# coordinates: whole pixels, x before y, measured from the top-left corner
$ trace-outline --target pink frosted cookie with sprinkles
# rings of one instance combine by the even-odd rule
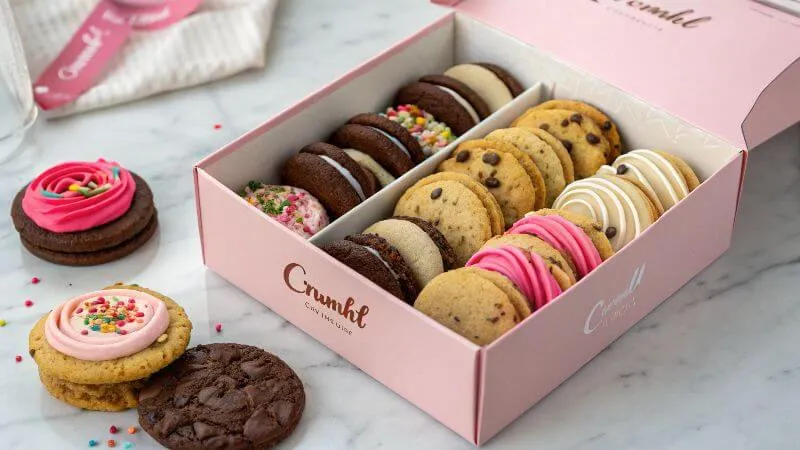
[[[329,224],[329,218],[324,207],[317,199],[304,189],[283,185],[269,185],[251,180],[244,189],[241,195],[247,202],[299,235],[307,239]]]
[[[442,122],[437,121],[431,114],[421,109],[415,105],[400,105],[395,108],[390,106],[382,115],[406,128],[420,144],[426,156],[434,154],[454,141],[456,137],[448,126]]]
[[[188,344],[192,325],[183,309],[169,298],[157,292],[134,285],[117,284],[104,289],[77,296],[58,305],[35,325],[29,336],[29,353],[38,366],[40,379],[47,390],[53,397],[79,408],[102,411],[116,411],[135,407],[138,403],[138,392],[146,378],[170,364],[184,352]]]
[[[100,159],[94,162],[65,162],[46,169],[19,192],[13,202],[11,214],[13,223],[24,247],[37,257],[58,264],[77,266],[96,265],[122,258],[145,244],[154,234],[157,227],[157,214],[151,190],[142,178],[115,162]]]

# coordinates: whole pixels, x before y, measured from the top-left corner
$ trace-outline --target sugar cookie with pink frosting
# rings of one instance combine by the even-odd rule
[[[77,266],[97,265],[122,258],[142,246],[153,236],[157,227],[157,214],[151,190],[144,180],[115,162],[100,159],[95,162],[65,162],[49,168],[40,174],[17,194],[13,202],[11,214],[13,223],[25,248],[37,257],[57,264]]]
[[[136,407],[138,390],[146,378],[165,367],[180,356],[188,345],[192,326],[182,307],[164,295],[135,285],[118,284],[101,290],[77,296],[59,305],[37,322],[29,336],[29,352],[38,366],[40,378],[48,392],[58,399],[77,407],[91,410],[116,411]]]

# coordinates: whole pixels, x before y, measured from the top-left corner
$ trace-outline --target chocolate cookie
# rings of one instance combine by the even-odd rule
[[[405,295],[399,281],[394,275],[389,268],[389,263],[382,258],[375,250],[371,250],[364,246],[348,240],[338,240],[320,246],[321,249],[342,263],[354,270],[391,294],[401,299],[405,300]]]
[[[387,268],[398,282],[403,293],[403,299],[408,303],[412,305],[417,296],[419,291],[416,285],[412,271],[400,252],[385,239],[377,235],[369,234],[353,234],[344,239],[362,246],[376,253]]]
[[[282,441],[294,431],[303,413],[305,405],[305,393],[301,381],[292,369],[276,356],[256,347],[230,343],[198,345],[190,349],[174,363],[148,380],[139,397],[139,422],[143,429],[161,444],[173,450],[230,449],[267,449]]]
[[[424,160],[425,156],[419,142],[411,134],[405,127],[379,114],[371,113],[365,113],[352,117],[347,123],[367,126],[375,129],[383,133],[388,137],[409,156],[414,164],[418,164]]]
[[[399,177],[415,166],[409,152],[395,139],[394,141],[386,134],[376,128],[363,125],[348,123],[337,129],[329,138],[329,142],[344,149],[354,149],[363,152],[371,157],[395,177]]]
[[[376,179],[338,147],[326,143],[318,142],[305,147],[285,163],[281,175],[284,183],[293,186],[304,189],[319,200],[332,216],[339,217],[359,204],[377,191],[377,183]]]
[[[113,163],[100,160],[94,163],[64,163],[53,167],[44,172],[17,194],[12,204],[11,215],[15,229],[19,232],[22,243],[32,254],[45,260],[59,264],[81,266],[99,264],[115,260],[127,255],[140,247],[154,234],[157,223],[152,191],[143,179]]]
[[[462,135],[489,115],[491,111],[483,99],[472,89],[462,82],[443,75],[430,75],[422,77],[418,81],[402,87],[395,96],[394,105],[413,104],[433,115],[436,119],[445,123],[458,135]]]

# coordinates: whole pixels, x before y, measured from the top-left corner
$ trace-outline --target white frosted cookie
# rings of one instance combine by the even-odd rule
[[[615,252],[619,250],[638,236],[659,217],[659,212],[646,193],[634,182],[618,176],[596,175],[596,176],[576,181],[567,186],[554,203],[553,208],[581,214],[590,218],[601,225]]]

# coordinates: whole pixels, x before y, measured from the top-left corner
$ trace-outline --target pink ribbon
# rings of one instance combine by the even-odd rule
[[[34,97],[38,105],[44,110],[54,109],[73,101],[96,83],[111,59],[125,43],[133,30],[153,30],[169,26],[182,19],[194,11],[202,0],[101,0],[58,56],[45,70],[34,83]]]

